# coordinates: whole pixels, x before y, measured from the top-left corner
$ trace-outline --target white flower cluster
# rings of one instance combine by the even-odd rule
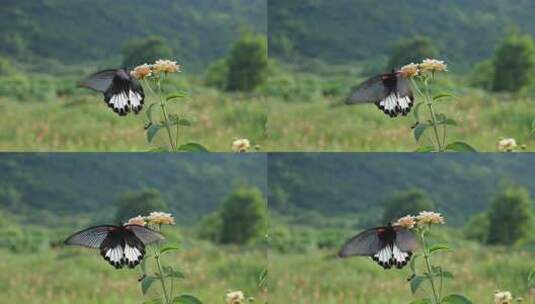
[[[157,225],[174,225],[175,223],[174,217],[169,213],[159,212],[152,212],[147,216],[141,216],[139,215],[128,220],[126,224],[130,224],[134,225],[145,226],[148,224]]]

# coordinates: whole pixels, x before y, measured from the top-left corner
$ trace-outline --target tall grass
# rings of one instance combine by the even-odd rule
[[[0,296],[3,303],[79,303],[83,304],[96,303],[140,303],[151,298],[153,290],[149,290],[148,295],[143,299],[137,278],[138,270],[123,269],[116,270],[103,260],[96,251],[89,251],[85,249],[56,249],[38,252],[14,253],[0,249]],[[227,290],[241,290],[249,296],[255,297],[259,304],[265,302],[267,294],[258,287],[258,278],[267,265],[265,250],[233,247],[219,247],[205,242],[195,241],[177,252],[166,256],[166,263],[178,265],[187,278],[183,280],[175,280],[174,289],[183,293],[194,294],[205,303],[224,303]]]
[[[303,304],[307,303],[340,304],[368,303],[373,304],[405,304],[423,295],[418,293],[413,297],[406,279],[411,275],[408,267],[401,270],[384,270],[368,258],[355,258],[343,260],[336,258],[332,250],[316,250],[303,254],[270,252],[270,276],[272,280],[270,291],[270,302]],[[527,288],[528,271],[535,266],[535,252],[513,251],[509,249],[484,247],[473,243],[467,243],[457,249],[434,260],[455,274],[455,278],[448,283],[446,292],[461,292],[475,303],[491,303],[496,289],[509,290],[515,295],[524,297],[528,304],[535,300],[535,292]]]

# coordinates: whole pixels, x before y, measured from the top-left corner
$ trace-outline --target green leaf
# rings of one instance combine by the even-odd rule
[[[461,295],[456,294],[452,294],[447,296],[442,299],[442,303],[457,304],[472,304],[472,302],[465,297]]]
[[[148,122],[153,123],[152,116],[152,109],[155,104],[156,106],[156,103],[151,103],[148,107],[146,111],[145,110],[145,114],[147,118]]]
[[[149,143],[151,143],[157,133],[162,127],[162,125],[158,124],[153,124],[148,128],[147,133],[147,139]]]
[[[178,147],[178,151],[187,152],[209,152],[205,147],[200,144],[192,142],[185,144]]]
[[[458,124],[455,120],[450,118],[446,118],[446,119],[440,122],[439,124],[448,125],[457,126]]]
[[[169,101],[176,99],[178,99],[183,98],[187,96],[184,92],[178,92],[171,94],[166,97],[166,100]]]
[[[419,141],[421,137],[425,131],[428,126],[427,124],[421,123],[414,128],[414,136],[417,142],[418,141]]]
[[[452,97],[453,97],[453,95],[445,93],[441,93],[443,94],[438,94],[433,97],[433,101],[436,101],[449,98]]]
[[[178,118],[180,117],[176,114],[170,114],[169,117],[170,121],[168,125],[169,126],[179,125],[184,126],[191,126],[192,124],[190,120],[183,118]]]
[[[164,277],[170,277],[182,279],[185,278],[185,275],[181,272],[173,269],[173,267],[169,266],[164,266],[163,269]]]
[[[449,246],[445,244],[435,244],[429,248],[429,253],[432,253],[436,251],[445,250],[450,250]]]
[[[153,299],[151,300],[145,301],[141,304],[161,304],[162,302],[162,300],[160,299]]]
[[[435,147],[431,146],[423,146],[418,148],[413,152],[434,152],[436,150]]]
[[[186,294],[184,294],[174,298],[172,303],[192,304],[202,304],[202,300],[201,302],[199,299],[192,295]]]
[[[263,269],[259,277],[259,281],[258,286],[261,288],[265,286],[266,286],[267,282],[268,274],[268,269],[266,268],[264,269]]]
[[[416,293],[417,290],[421,284],[426,278],[422,276],[415,276],[411,279],[410,284],[410,286],[412,294]]]
[[[446,150],[460,152],[477,152],[477,150],[468,144],[463,142],[455,142],[446,146]]]
[[[442,271],[441,274],[442,277],[445,278],[453,279],[454,277],[454,276],[451,272],[447,271]]]
[[[141,285],[143,295],[145,295],[151,286],[152,284],[156,279],[155,277],[151,276],[147,276],[142,280]]]
[[[418,103],[417,103],[413,110],[413,115],[417,122],[419,122],[420,121],[419,116],[419,110],[420,106],[424,103],[422,102]]]
[[[160,249],[160,255],[162,255],[166,253],[179,250],[181,248],[177,245],[171,244],[167,244],[169,245],[166,245]]]
[[[533,269],[528,276],[528,287],[532,288],[531,287],[535,286],[535,269]]]
[[[420,299],[410,302],[410,304],[430,304],[432,303],[430,299]]]

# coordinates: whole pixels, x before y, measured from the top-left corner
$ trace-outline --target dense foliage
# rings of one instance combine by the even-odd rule
[[[515,1],[513,6],[508,0],[493,0],[481,1],[473,0],[435,1],[416,0],[383,2],[370,0],[335,0],[273,0],[268,3],[268,16],[270,47],[270,55],[288,58],[296,57],[319,58],[329,62],[347,63],[349,61],[358,61],[383,59],[384,64],[394,45],[399,41],[417,35],[431,37],[438,48],[442,58],[455,63],[455,68],[464,67],[484,59],[490,57],[496,44],[501,41],[511,26],[518,26],[521,32],[535,34],[535,24],[532,17],[533,3],[529,0]]]
[[[532,215],[533,205],[533,201],[531,200],[529,191],[524,188],[509,188],[498,195],[493,201],[488,214],[489,224],[490,222],[487,242],[491,244],[502,244],[511,245],[524,238],[532,235],[533,221]]]
[[[493,91],[508,91],[517,92],[530,84],[534,78],[535,70],[535,44],[532,37],[528,35],[519,36],[515,34],[510,36],[498,46],[493,59],[494,64],[493,87]]]
[[[242,187],[233,192],[223,203],[221,211],[221,237],[220,241],[223,243],[245,244],[257,238],[264,236],[266,232],[267,219],[268,213],[266,207],[267,205],[261,192],[255,188],[248,188]]]
[[[227,59],[228,69],[227,84],[227,89],[231,91],[251,91],[266,80],[268,64],[267,43],[265,36],[261,35],[253,35],[247,34],[242,37],[232,48]]]
[[[156,35],[164,37],[181,61],[187,62],[189,67],[202,65],[224,55],[235,40],[246,30],[265,33],[266,21],[266,13],[265,0],[204,0],[200,1],[168,0],[154,2],[121,0],[117,1],[103,0],[88,2],[60,0],[19,1],[8,0],[2,2],[0,13],[0,53],[21,58],[26,62],[30,56],[55,59],[65,63],[75,63],[91,61],[108,61],[115,57],[117,65],[122,47],[132,38]]]
[[[123,67],[132,68],[139,65],[152,63],[159,59],[166,58],[175,58],[173,55],[173,51],[167,44],[163,38],[155,36],[148,37],[134,39],[126,43],[122,50],[123,60]]]

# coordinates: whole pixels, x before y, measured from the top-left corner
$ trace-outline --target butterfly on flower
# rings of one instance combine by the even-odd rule
[[[414,96],[411,88],[409,79],[400,71],[393,70],[391,73],[383,74],[372,77],[362,83],[353,89],[347,98],[345,103],[349,105],[363,103],[372,102],[386,114],[393,118],[399,115],[406,116],[410,111],[414,103]]]
[[[145,97],[143,88],[137,79],[130,74],[126,69],[107,69],[95,73],[79,83],[79,86],[91,89],[103,93],[106,104],[116,113],[121,116],[125,116],[132,110],[136,115],[140,112],[143,106]]]
[[[125,224],[120,226],[110,225],[104,225],[94,226],[75,233],[67,238],[64,243],[67,245],[72,245],[85,247],[99,249],[101,256],[113,266],[118,269],[126,266],[132,269],[141,262],[144,257],[146,246],[164,240],[163,236],[154,230],[138,225]]]
[[[373,228],[364,231],[347,241],[337,255],[342,258],[353,256],[369,256],[376,262],[385,269],[389,269],[393,267],[400,269],[404,267],[410,261],[412,254],[419,246],[416,236],[411,232],[399,226],[394,226],[390,224],[386,226]]]

